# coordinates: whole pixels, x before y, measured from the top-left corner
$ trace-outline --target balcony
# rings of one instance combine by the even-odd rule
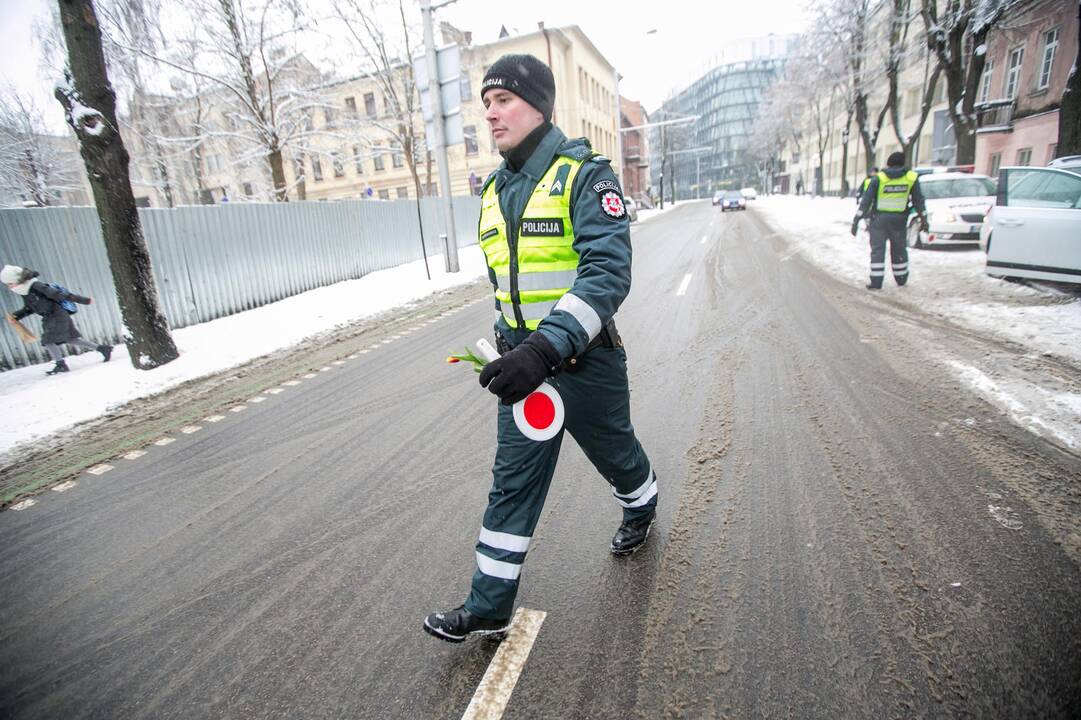
[[[977,115],[977,132],[1012,132],[1012,122],[1016,104],[1014,99],[1002,99],[975,104],[974,109]]]

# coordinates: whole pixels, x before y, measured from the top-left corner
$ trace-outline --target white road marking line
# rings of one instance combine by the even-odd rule
[[[354,353],[354,354],[349,355],[347,359],[351,360],[355,359],[360,356],[359,355],[358,353]]]
[[[337,360],[332,362],[332,365],[340,366],[345,364],[345,361],[341,360]]]
[[[263,402],[268,398],[261,396],[257,396],[250,399],[249,402],[254,403],[259,403]]]
[[[380,343],[382,345],[386,345],[391,343],[392,341],[393,343],[393,339],[388,338]]]
[[[275,395],[284,392],[284,388],[276,387],[274,388],[270,388],[265,391],[266,395],[267,394]]]
[[[780,262],[785,262],[794,256],[798,254],[801,250],[800,248],[795,248],[789,252],[784,255],[780,260]]]
[[[175,439],[170,437],[163,437],[152,443],[156,446],[165,446],[174,442],[175,442]]]
[[[506,637],[501,643],[461,720],[497,720],[501,718],[546,615],[543,611],[519,608],[515,614],[512,626]]]
[[[36,505],[36,500],[32,498],[29,498],[11,506],[11,509],[15,511],[21,511],[29,508]]]
[[[222,415],[214,415],[204,418],[204,422],[215,423],[219,422],[226,417]]]
[[[317,375],[316,373],[308,373],[302,376],[305,379],[312,379],[318,376]]]
[[[707,242],[708,236],[703,236],[701,239],[700,244],[704,244]]]
[[[369,353],[371,351],[368,349],[363,350],[359,351],[360,356],[361,355]]]
[[[398,333],[394,335],[393,334],[392,339],[398,339],[402,337],[404,337],[405,333]]]
[[[134,460],[146,455],[146,451],[142,450],[134,450],[129,452],[122,456],[125,460]]]
[[[687,273],[684,277],[676,293],[676,296],[680,296],[684,295],[690,283],[692,277],[692,273]]]
[[[301,384],[300,381],[296,380],[289,380],[282,383],[283,386],[293,387]]]
[[[93,475],[101,475],[113,469],[113,466],[106,463],[104,463],[88,468],[86,472]]]
[[[180,428],[180,432],[186,434],[192,434],[196,432],[201,431],[202,427],[201,426],[191,425],[192,426],[187,426]]]
[[[329,371],[333,369],[331,366],[325,366],[321,368],[320,367],[319,372],[325,372]]]
[[[245,411],[248,408],[244,405],[239,405],[231,408],[230,411],[236,413]]]
[[[78,482],[70,480],[51,488],[53,492],[62,493],[76,486]]]
[[[373,350],[378,349],[381,345],[381,343],[373,343],[369,348],[369,350]]]

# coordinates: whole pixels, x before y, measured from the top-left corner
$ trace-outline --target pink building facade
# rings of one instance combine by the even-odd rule
[[[1075,57],[1078,39],[1078,11],[1076,2],[1065,0],[1039,0],[1014,5],[988,34],[986,55],[987,63],[979,86],[976,109],[979,115],[979,127],[976,145],[975,172],[995,176],[1000,167],[1020,165],[1044,166],[1054,159],[1057,143],[1060,101]]]

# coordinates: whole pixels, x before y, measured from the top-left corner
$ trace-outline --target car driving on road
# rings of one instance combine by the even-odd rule
[[[729,210],[746,210],[746,202],[741,193],[733,190],[734,191],[725,191],[720,203],[722,212]]]

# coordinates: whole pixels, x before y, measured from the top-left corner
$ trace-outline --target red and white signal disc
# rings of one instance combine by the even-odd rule
[[[561,397],[554,387],[545,382],[523,400],[513,405],[512,411],[515,422],[519,430],[528,438],[535,441],[546,441],[556,436],[562,428],[565,415],[564,407]]]

